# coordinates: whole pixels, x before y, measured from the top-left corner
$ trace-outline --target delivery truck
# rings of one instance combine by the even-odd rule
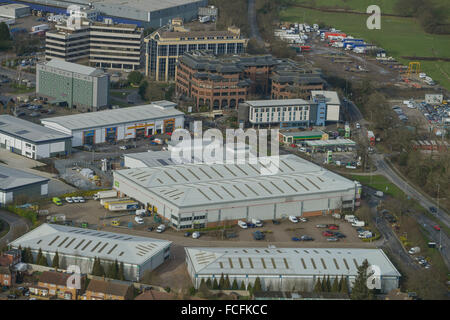
[[[108,210],[111,211],[128,211],[135,210],[139,209],[139,203],[136,201],[129,201],[127,202],[117,203],[113,203],[108,206]]]
[[[355,221],[350,224],[354,227],[363,227],[365,226],[365,222],[363,221]]]
[[[114,197],[116,198],[105,198],[100,200],[100,204],[103,206],[105,206],[106,203],[108,203],[120,201],[126,201],[131,199],[129,198],[120,198]]]
[[[128,199],[119,200],[108,202],[105,203],[104,206],[105,209],[109,209],[110,206],[115,204],[128,203],[135,202],[134,200],[127,198]]]
[[[32,27],[31,30],[33,32],[42,31],[46,31],[50,29],[50,26],[47,24],[40,24],[42,25],[37,25]]]
[[[117,191],[115,190],[109,190],[105,191],[100,191],[93,195],[94,200],[99,200],[105,198],[110,198],[117,197]]]

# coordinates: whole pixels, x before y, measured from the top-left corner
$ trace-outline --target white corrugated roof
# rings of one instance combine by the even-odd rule
[[[13,247],[21,246],[22,248],[29,247],[36,250],[41,249],[45,252],[57,252],[65,255],[82,256],[92,258],[96,257],[107,260],[116,260],[120,263],[121,262],[138,265],[142,264],[162,250],[170,246],[170,241],[163,240],[102,231],[51,224],[44,224],[26,234],[11,243]]]
[[[49,179],[42,177],[20,170],[11,168],[6,166],[0,165],[0,190],[7,190],[32,184],[37,183],[49,181]]]
[[[156,103],[138,106],[87,113],[83,113],[72,115],[57,117],[47,118],[40,120],[44,125],[47,123],[55,123],[67,129],[72,130],[89,129],[99,127],[110,126],[125,123],[143,122],[151,120],[175,116],[184,115],[184,113],[172,107],[167,106],[168,101],[163,101],[164,106],[160,106]]]
[[[192,263],[195,273],[199,275],[218,275],[222,274],[235,275],[265,275],[269,276],[290,275],[303,275],[307,276],[324,275],[337,276],[341,275],[356,276],[358,268],[366,258],[370,265],[379,266],[382,276],[392,276],[397,277],[402,276],[381,249],[337,248],[277,248],[273,249],[265,248],[197,248],[185,247],[186,254]]]
[[[278,173],[275,166],[262,162],[263,158],[259,158],[256,164],[252,164],[247,161],[243,164],[226,164],[222,163],[210,164],[205,163],[172,165],[155,168],[138,168],[115,171],[114,176],[131,182],[145,189],[155,197],[161,197],[179,207],[187,207],[230,202],[244,201],[293,196],[305,194],[317,194],[334,191],[345,191],[354,188],[354,182],[294,155],[281,155],[279,159]],[[270,158],[274,162],[278,157]],[[267,175],[267,172],[271,172],[275,174]]]

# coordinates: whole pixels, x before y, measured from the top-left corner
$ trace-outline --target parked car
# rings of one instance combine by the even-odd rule
[[[164,226],[166,225],[162,224],[158,226],[156,230],[159,234],[160,233],[164,232],[166,227]]]
[[[302,241],[302,239],[297,237],[292,237],[292,241]]]
[[[432,206],[429,208],[429,209],[431,213],[437,213],[437,208]]]
[[[316,227],[319,228],[326,228],[329,226],[326,224],[317,224]]]
[[[438,231],[442,230],[441,229],[439,225],[434,225],[433,228]]]
[[[185,232],[184,236],[186,237],[190,237],[191,236],[191,232]]]
[[[81,201],[77,198],[79,197],[72,197],[72,201],[75,203],[79,203]]]
[[[196,231],[197,232],[193,232],[192,237],[194,239],[198,239],[200,236],[200,232]]]
[[[262,232],[258,230],[258,231],[253,232],[253,236],[255,240],[263,240],[265,237],[264,233],[262,233]]]
[[[8,297],[8,299],[15,299],[18,297],[14,294],[9,294]]]
[[[334,235],[335,237],[340,238],[345,238],[347,237],[343,234],[339,232],[335,232]]]
[[[66,197],[65,199],[67,203],[73,203],[72,197]]]
[[[311,241],[315,240],[311,237],[307,235],[304,235],[299,238],[303,241]]]
[[[144,224],[144,219],[142,217],[136,216],[135,218],[135,222],[139,224]]]
[[[324,231],[323,230],[322,235],[327,237],[334,236],[334,233],[330,231]]]
[[[299,220],[300,221],[304,223],[305,223],[309,220],[303,217],[300,217]]]
[[[328,229],[333,230],[337,230],[340,228],[336,225],[330,225],[329,224]]]
[[[56,204],[57,206],[61,206],[63,204],[60,198],[56,197],[53,197],[52,200],[52,202]]]
[[[300,221],[296,218],[298,217],[293,216],[289,216],[289,221],[291,221],[293,223],[297,223]]]
[[[115,219],[111,221],[111,226],[119,226],[120,225],[120,221],[117,219]]]
[[[336,237],[331,237],[326,239],[328,240],[327,241],[331,242],[335,242],[340,240]]]
[[[79,196],[77,197],[76,197],[80,203],[85,203],[85,201],[84,197],[80,196]]]
[[[239,220],[238,222],[238,226],[244,229],[247,229],[248,228],[247,223],[243,222],[245,221]]]

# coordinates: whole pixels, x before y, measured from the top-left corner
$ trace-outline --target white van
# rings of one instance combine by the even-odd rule
[[[158,226],[156,230],[158,233],[161,233],[165,231],[166,227],[164,224],[162,224]]]
[[[245,221],[239,220],[238,222],[238,226],[244,229],[247,229],[248,228],[247,223],[243,222]]]
[[[262,221],[258,219],[252,218],[251,222],[257,226],[255,227],[262,227],[263,225]]]

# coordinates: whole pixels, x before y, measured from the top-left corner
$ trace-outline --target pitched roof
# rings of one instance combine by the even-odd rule
[[[39,277],[39,282],[57,285],[63,286],[67,286],[67,282],[70,277],[72,274],[60,272],[52,271],[44,271]]]
[[[129,290],[130,286],[129,284],[121,283],[113,281],[109,281],[101,280],[91,279],[87,288],[87,291],[104,293],[105,294],[109,294],[122,297],[126,296],[128,290]]]
[[[0,274],[11,274],[11,271],[9,267],[5,266],[0,266]]]
[[[136,297],[135,300],[173,300],[175,299],[175,295],[170,293],[153,290],[148,290],[144,292]]]
[[[8,190],[37,183],[44,183],[49,181],[49,179],[33,174],[20,170],[12,168],[2,165],[0,165],[0,190]]]

